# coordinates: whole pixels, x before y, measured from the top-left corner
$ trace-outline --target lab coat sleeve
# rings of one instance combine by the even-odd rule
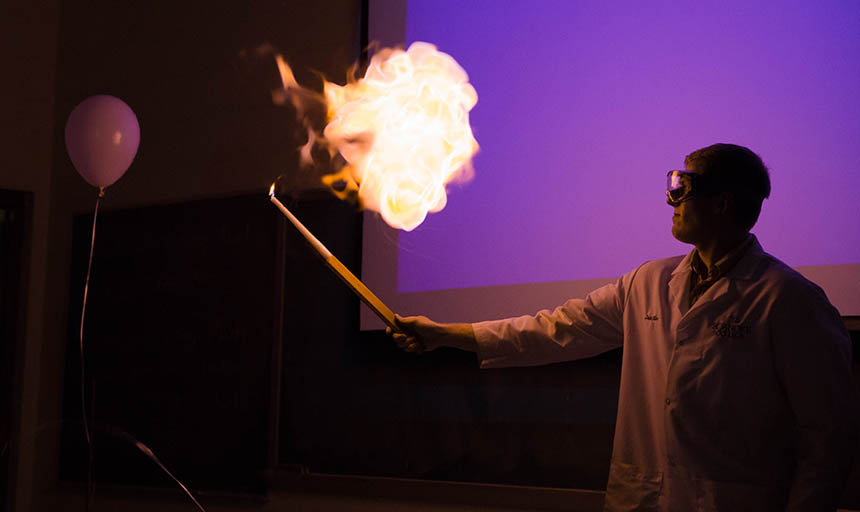
[[[805,282],[806,286],[794,286],[782,293],[775,306],[771,326],[773,350],[776,370],[783,386],[796,421],[796,468],[788,503],[787,511],[836,510],[858,447],[857,396],[851,370],[851,345],[841,317],[818,287]]]
[[[591,292],[583,299],[571,299],[553,310],[543,310],[534,315],[472,324],[478,347],[477,353],[481,368],[494,368],[514,366],[532,366],[585,358],[619,347],[623,341],[623,331],[622,320],[625,301],[638,269],[623,276],[616,281]]]

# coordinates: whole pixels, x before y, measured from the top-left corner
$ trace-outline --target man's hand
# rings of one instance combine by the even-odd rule
[[[394,340],[398,347],[407,352],[420,353],[434,350],[442,346],[447,346],[474,352],[478,350],[471,324],[437,323],[424,316],[402,317],[396,314],[395,318],[399,331],[393,331],[390,327],[386,328],[386,332]]]

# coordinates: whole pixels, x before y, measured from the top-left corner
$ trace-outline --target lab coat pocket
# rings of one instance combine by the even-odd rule
[[[605,512],[642,512],[658,510],[658,501],[662,486],[662,473],[657,471],[644,470],[632,464],[612,460],[604,507]]]

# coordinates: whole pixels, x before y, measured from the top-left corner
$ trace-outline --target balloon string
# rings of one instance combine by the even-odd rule
[[[82,420],[88,448],[87,497],[86,503],[87,511],[92,510],[94,491],[93,464],[93,442],[87,415],[85,385],[85,363],[83,345],[83,334],[89,282],[90,280],[94,248],[98,211],[101,200],[104,196],[104,187],[100,187],[94,210],[90,250],[84,287],[79,336],[79,345],[81,369],[81,396]],[[152,460],[169,476],[177,483],[195,504],[201,512],[206,511],[184,484],[173,475],[146,445],[124,431],[115,428],[113,433],[128,440]]]
[[[145,444],[132,435],[117,426],[102,424],[92,421],[93,428],[114,437],[128,442],[132,444],[155,463],[169,476],[176,482],[194,503],[201,512],[206,512],[205,508],[201,505],[186,486],[172,474],[162,462],[157,458],[152,450]],[[50,427],[60,425],[68,422],[73,423],[77,423],[70,420],[61,420],[57,421],[51,421],[43,423],[37,427],[29,434],[20,438],[22,445],[26,440],[34,438],[44,430]],[[2,449],[0,449],[0,457],[4,456],[10,443],[5,443]]]
[[[170,472],[146,445],[139,441],[134,441],[135,446],[152,460],[169,476],[177,483],[195,504],[201,512],[206,512],[202,506],[184,484]]]
[[[94,490],[93,465],[93,444],[87,415],[86,398],[87,400],[86,389],[85,364],[83,342],[84,323],[88,291],[88,287],[90,279],[96,231],[96,224],[99,206],[102,198],[104,197],[104,187],[100,187],[94,210],[90,249],[83,295],[79,337],[79,348],[81,371],[81,408],[83,425],[88,449],[87,482],[87,488],[86,511],[92,510]]]
[[[86,277],[84,287],[79,336],[79,346],[81,369],[81,376],[82,416],[85,435],[88,444],[92,443],[89,429],[86,411],[85,376],[84,354],[83,347],[83,339],[84,323],[88,291],[88,287],[90,279],[96,230],[96,224],[99,206],[104,193],[101,187],[95,206],[91,235],[91,242]]]

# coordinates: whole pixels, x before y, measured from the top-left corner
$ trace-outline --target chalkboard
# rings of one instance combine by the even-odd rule
[[[359,332],[358,301],[320,261],[292,229],[287,231],[284,269],[304,269],[300,272],[285,270],[285,305],[279,455],[283,468],[303,472],[600,489],[605,487],[614,429],[621,361],[620,349],[590,360],[534,368],[479,370],[474,354],[444,348],[421,356],[400,352],[382,331]],[[334,200],[298,201],[291,208],[354,273],[360,269],[360,224],[350,206]]]
[[[277,379],[281,303],[283,219],[264,193],[238,197],[212,199],[99,213],[84,336],[87,388],[93,395],[91,410],[94,429],[95,481],[140,485],[175,486],[166,474],[122,436],[126,433],[144,443],[180,480],[195,489],[258,493],[263,489],[262,471],[267,467],[273,445],[274,410],[270,405]],[[64,417],[60,467],[60,478],[79,481],[86,478],[87,452],[81,421],[80,373],[78,334],[83,287],[93,218],[91,214],[75,217],[63,413]]]
[[[99,216],[85,335],[87,374],[95,380],[94,423],[120,428],[146,443],[177,476],[193,488],[260,493],[265,487],[261,472],[268,469],[323,473],[599,489],[605,486],[614,429],[620,367],[620,350],[588,360],[536,368],[478,370],[474,354],[444,349],[420,356],[400,352],[382,331],[359,331],[359,302],[264,196],[257,195],[106,212]],[[61,457],[61,476],[72,481],[85,478],[87,456],[81,425],[77,329],[92,215],[76,218],[64,403],[65,425]],[[282,200],[346,266],[360,273],[361,214],[351,205],[328,196]],[[142,485],[175,486],[162,471],[113,431],[96,429],[95,480]]]

